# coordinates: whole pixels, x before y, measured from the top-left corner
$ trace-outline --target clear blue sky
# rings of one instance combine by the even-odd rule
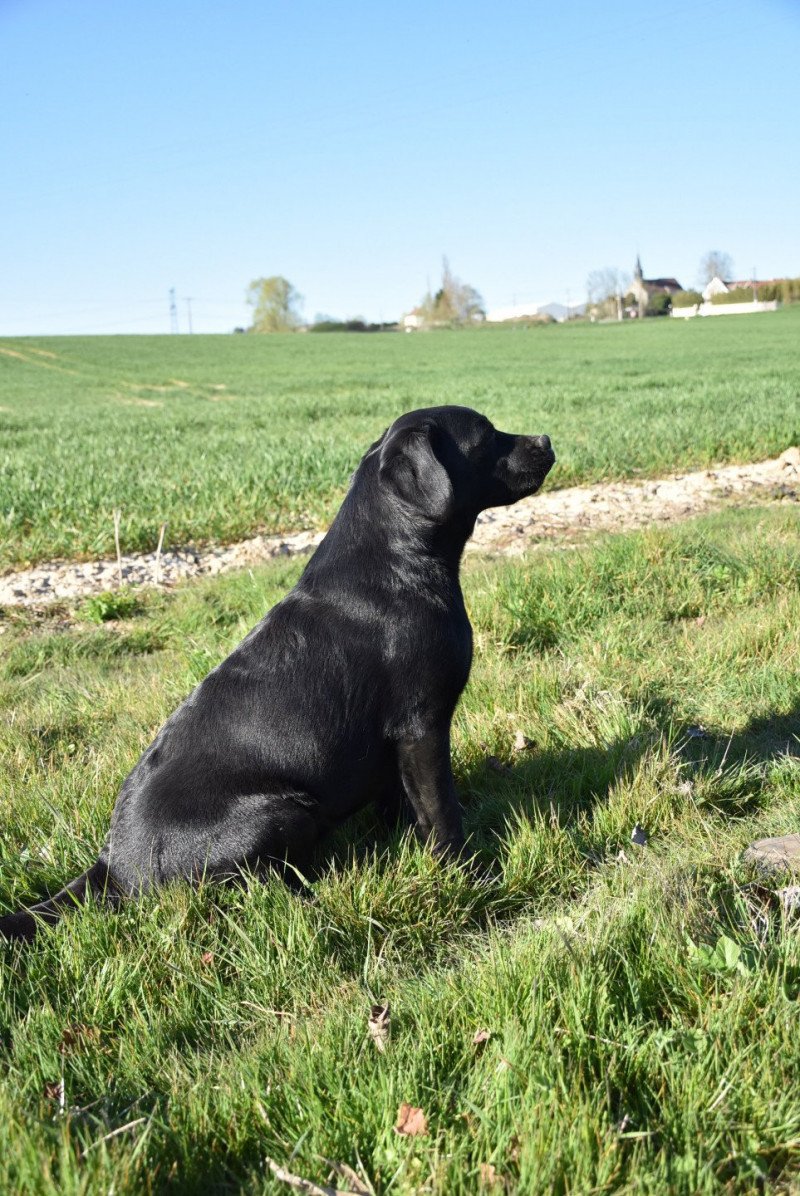
[[[176,287],[182,332],[190,295],[196,331],[225,331],[248,320],[244,289],[254,276],[283,273],[305,297],[305,313],[392,319],[415,304],[440,274],[441,256],[493,306],[515,301],[583,298],[588,271],[609,265],[630,270],[639,251],[646,275],[676,275],[685,287],[696,281],[699,259],[711,247],[729,252],[742,276],[800,275],[800,4],[795,0],[674,0],[670,3],[472,3],[309,3],[304,0],[214,0],[0,0],[0,243],[0,334],[169,331],[168,289]]]

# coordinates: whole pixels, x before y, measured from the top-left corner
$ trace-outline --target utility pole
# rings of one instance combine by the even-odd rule
[[[170,327],[171,334],[176,334],[179,332],[178,317],[178,313],[175,295],[175,288],[171,287],[169,293]]]
[[[188,322],[188,331],[191,335],[193,331],[192,321],[191,306],[192,301],[191,297],[187,297],[185,300],[187,308]]]

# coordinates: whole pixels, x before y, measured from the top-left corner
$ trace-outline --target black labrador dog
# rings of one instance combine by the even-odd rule
[[[334,522],[293,589],[203,681],[168,720],[124,782],[113,812],[110,832],[96,863],[51,899],[0,920],[0,938],[31,939],[40,922],[55,922],[67,908],[93,895],[111,902],[177,879],[226,878],[271,867],[302,866],[320,837],[372,800],[388,808],[407,803],[419,834],[439,855],[459,855],[465,842],[450,761],[450,720],[471,668],[472,637],[459,583],[459,560],[481,510],[511,503],[538,490],[555,460],[547,435],[514,435],[497,431],[486,417],[466,407],[445,406],[414,411],[398,418],[362,459]]]

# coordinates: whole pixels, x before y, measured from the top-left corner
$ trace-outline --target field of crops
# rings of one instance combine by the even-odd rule
[[[87,907],[25,949],[0,945],[0,1191],[48,1196],[286,1192],[266,1162],[326,1184],[330,1160],[352,1166],[378,1196],[540,1193],[743,1194],[800,1192],[800,919],[783,912],[777,892],[790,878],[754,876],[740,856],[751,839],[800,830],[800,508],[790,495],[665,528],[542,547],[508,563],[469,558],[463,587],[475,629],[476,665],[453,726],[454,764],[467,827],[486,877],[439,865],[407,836],[381,828],[368,811],[319,854],[308,903],[276,881],[237,889],[176,887],[110,915]],[[105,338],[0,341],[0,569],[25,561],[113,551],[112,509],[121,508],[123,548],[151,548],[164,518],[174,544],[326,522],[364,448],[399,411],[439,402],[469,402],[513,430],[549,431],[560,458],[550,486],[774,455],[800,439],[800,309],[775,316],[414,336]],[[37,609],[0,608],[0,910],[5,912],[55,889],[94,860],[119,784],[166,716],[295,580],[303,562],[286,561],[165,591],[123,592]],[[371,1005],[391,1004],[391,1040],[381,1054],[367,1035]],[[403,1103],[415,1108],[413,1136],[394,1129]]]
[[[567,554],[550,547],[507,565],[469,561],[464,587],[476,630],[477,663],[454,727],[454,758],[469,834],[496,876],[486,883],[435,865],[428,853],[364,817],[320,857],[313,905],[289,894],[279,881],[242,890],[176,888],[112,915],[82,910],[26,951],[0,949],[0,1191],[60,1195],[97,1192],[274,1193],[286,1190],[267,1171],[266,1157],[324,1184],[330,1159],[355,1167],[379,1193],[743,1193],[795,1191],[800,1165],[800,934],[770,896],[781,878],[757,886],[739,856],[749,839],[800,827],[800,511],[777,503],[659,530],[599,539]],[[295,579],[301,563],[281,564],[127,602],[124,619],[101,622],[97,605],[5,614],[0,663],[1,908],[14,907],[75,874],[94,858],[120,781],[167,713]],[[392,1005],[391,1042],[381,1055],[366,1034],[370,1005],[379,999]],[[393,1129],[403,1102],[421,1110],[413,1137]],[[648,835],[646,847],[630,841],[637,822]],[[513,751],[517,731],[531,742],[527,751]]]
[[[326,524],[341,497],[350,472],[373,438],[403,410],[443,402],[461,402],[478,407],[511,431],[548,431],[560,457],[549,485],[667,472],[674,467],[763,458],[800,441],[800,308],[767,316],[600,326],[547,327],[525,331],[490,330],[430,335],[18,339],[0,341],[0,569],[39,560],[113,553],[113,509],[121,509],[123,549],[153,549],[161,522],[169,520],[169,543],[236,540],[256,530],[276,531]]]

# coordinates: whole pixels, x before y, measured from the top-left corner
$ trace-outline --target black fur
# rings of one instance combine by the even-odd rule
[[[94,894],[112,901],[176,879],[223,878],[285,862],[302,866],[320,837],[372,800],[389,807],[405,799],[412,812],[418,834],[438,853],[460,853],[465,840],[450,764],[450,721],[471,669],[472,637],[459,583],[459,561],[480,510],[511,503],[538,490],[555,459],[547,436],[516,436],[496,431],[485,417],[467,408],[452,406],[420,410],[400,417],[363,457],[335,520],[295,586],[171,716],[123,784],[97,864],[51,900],[0,920],[0,936],[32,939],[39,921],[55,922],[66,909]]]

